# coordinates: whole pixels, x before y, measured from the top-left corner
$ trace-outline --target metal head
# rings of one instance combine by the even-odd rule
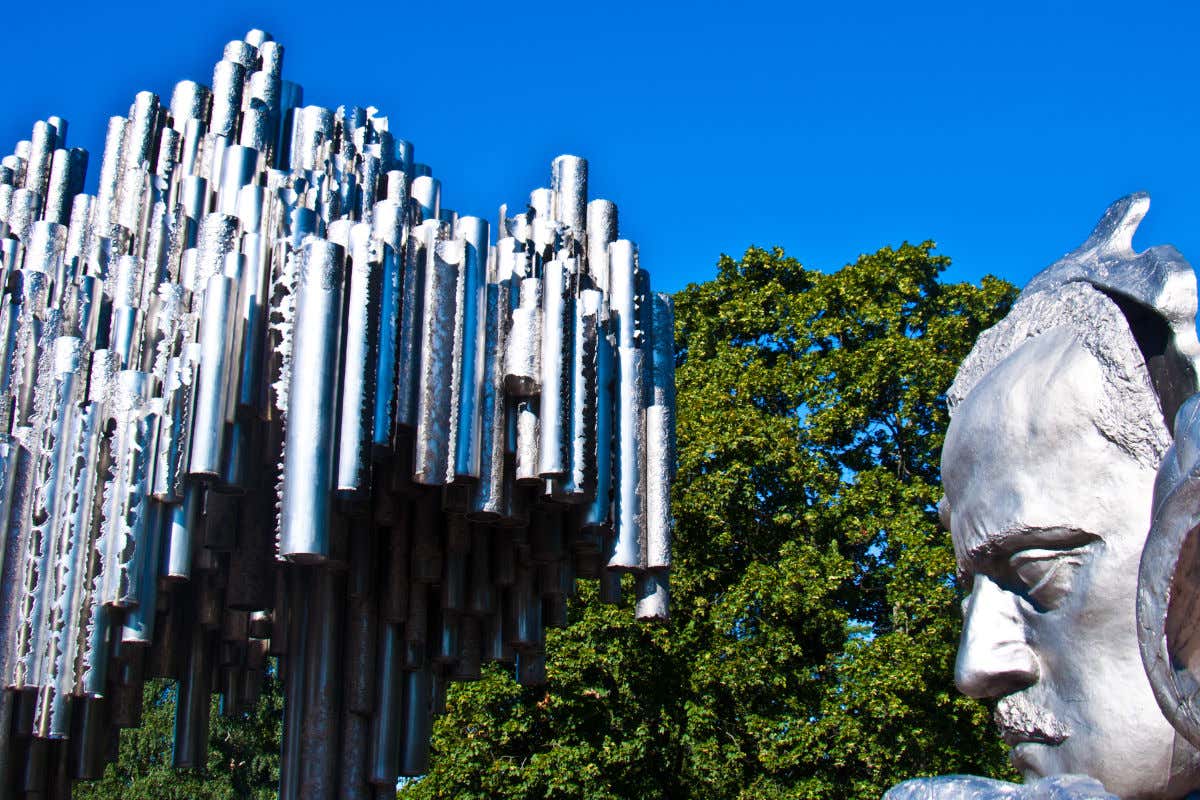
[[[969,696],[997,700],[996,719],[1016,767],[1028,779],[1075,773],[1096,777],[1110,791],[1127,798],[1174,798],[1200,785],[1195,755],[1160,712],[1139,658],[1134,607],[1138,565],[1150,523],[1151,501],[1157,466],[1170,441],[1164,410],[1174,416],[1157,394],[1147,351],[1132,329],[1129,292],[1116,297],[1123,252],[1128,270],[1143,269],[1146,259],[1127,249],[1131,228],[1128,198],[1115,203],[1086,244],[1034,280],[1005,319],[981,336],[949,392],[953,417],[943,452],[944,517],[950,524],[962,583],[968,588],[955,682]],[[1141,315],[1168,319],[1156,307],[1155,295],[1137,297]],[[1088,256],[1105,269],[1086,269]],[[1126,246],[1103,245],[1121,238]]]

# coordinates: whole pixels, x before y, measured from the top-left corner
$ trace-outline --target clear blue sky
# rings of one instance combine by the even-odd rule
[[[256,26],[271,31],[285,46],[284,76],[303,85],[308,103],[376,105],[443,181],[446,206],[494,218],[498,202],[522,203],[528,190],[546,183],[553,155],[574,152],[590,160],[592,192],[619,204],[623,234],[638,241],[656,286],[669,291],[712,276],[717,255],[777,244],[809,265],[830,270],[884,244],[933,238],[955,262],[950,278],[975,280],[988,271],[1019,283],[1081,241],[1110,201],[1135,189],[1149,190],[1154,205],[1135,244],[1173,243],[1200,265],[1200,3],[1012,2],[989,4],[958,2],[741,3],[669,5],[646,2],[456,2],[333,3],[193,0],[164,13],[156,3],[26,2],[6,8],[0,141],[6,153],[36,119],[55,113],[70,120],[69,141],[91,150],[93,182],[107,116],[125,112],[136,90],[151,89],[167,99],[177,79],[208,81],[225,42]]]

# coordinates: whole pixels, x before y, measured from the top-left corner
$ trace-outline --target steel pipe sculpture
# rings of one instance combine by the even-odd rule
[[[168,103],[141,92],[126,116],[110,119],[96,194],[82,194],[88,153],[66,147],[67,122],[50,117],[0,163],[0,492],[0,797],[68,797],[73,781],[96,778],[115,755],[119,729],[139,725],[143,681],[167,677],[178,682],[174,761],[181,768],[204,765],[211,692],[220,692],[222,713],[236,714],[254,702],[274,656],[287,693],[280,798],[392,797],[398,777],[427,771],[430,726],[449,681],[477,679],[482,661],[508,662],[524,684],[545,681],[545,627],[563,625],[577,578],[601,579],[604,600],[618,600],[622,572],[636,575],[638,618],[667,616],[674,411],[673,311],[669,297],[651,294],[633,243],[618,239],[616,205],[587,198],[587,161],[571,155],[554,160],[551,187],[532,191],[528,210],[490,223],[442,208],[441,185],[375,109],[303,107],[301,87],[281,79],[283,48],[260,30],[227,45],[209,86],[181,81]]]

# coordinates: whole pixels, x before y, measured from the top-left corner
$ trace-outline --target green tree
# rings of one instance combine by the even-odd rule
[[[548,637],[548,687],[522,690],[496,670],[478,684],[455,687],[435,729],[432,773],[400,791],[403,798],[463,797],[875,798],[901,778],[951,772],[1010,776],[985,707],[957,694],[951,681],[959,618],[952,548],[936,520],[939,453],[947,420],[944,392],[978,333],[1002,317],[1016,295],[1010,284],[988,277],[978,286],[938,281],[949,261],[928,243],[881,249],[832,274],[808,269],[779,250],[749,249],[739,262],[722,256],[715,280],[689,286],[677,296],[679,474],[673,501],[677,524],[673,619],[668,629],[631,623],[628,610],[599,606],[585,592],[572,608],[572,625]]]
[[[881,249],[830,275],[805,269],[780,251],[749,250],[740,262],[722,258],[715,281],[689,287],[678,296],[680,470],[676,496],[680,646],[699,655],[690,662],[684,747],[688,784],[712,787],[709,797],[773,798],[874,797],[905,776],[954,772],[1005,774],[1002,752],[983,706],[956,694],[951,678],[959,621],[952,548],[936,520],[939,453],[947,421],[944,392],[977,335],[1006,312],[1016,294],[1009,284],[987,277],[980,286],[938,282],[949,261],[928,243]]]
[[[77,784],[73,795],[79,800],[274,800],[277,796],[283,701],[282,684],[274,674],[265,677],[261,699],[254,709],[232,717],[222,716],[217,697],[212,700],[208,760],[204,771],[176,771],[171,765],[176,690],[174,683],[159,680],[149,681],[144,688],[142,727],[121,731],[118,762],[108,766],[101,781]]]

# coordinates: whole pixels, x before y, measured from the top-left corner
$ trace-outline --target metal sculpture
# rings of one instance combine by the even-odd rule
[[[174,763],[183,768],[204,765],[211,691],[230,715],[255,703],[270,657],[277,657],[286,695],[280,798],[392,797],[398,777],[426,772],[431,721],[450,681],[477,679],[484,661],[509,662],[522,684],[545,681],[545,628],[563,625],[577,578],[599,579],[602,601],[619,602],[623,573],[635,575],[637,617],[667,616],[674,411],[673,312],[669,296],[652,294],[633,243],[618,239],[616,205],[587,198],[587,161],[571,155],[554,159],[551,187],[532,191],[528,210],[489,222],[441,207],[441,185],[375,109],[304,107],[300,87],[281,79],[283,48],[260,30],[227,45],[208,87],[184,80],[165,105],[151,93],[139,93],[127,116],[110,119],[97,192],[82,193],[87,152],[66,147],[66,122],[51,117],[0,163],[0,461],[0,678],[0,796],[67,797],[73,780],[95,778],[115,755],[116,731],[139,724],[143,681],[158,677],[178,680]]]
[[[1112,797],[1175,800],[1200,788],[1200,751],[1177,733],[1154,700],[1165,701],[1160,675],[1173,665],[1148,644],[1156,621],[1161,638],[1163,617],[1146,613],[1147,571],[1164,580],[1172,567],[1151,529],[1153,495],[1163,496],[1194,465],[1193,442],[1172,433],[1194,425],[1200,345],[1196,337],[1197,283],[1191,267],[1172,246],[1160,246],[1134,253],[1131,240],[1150,203],[1143,193],[1114,202],[1085,243],[1033,278],[1003,321],[981,334],[948,393],[952,417],[941,461],[946,497],[941,510],[955,547],[960,577],[968,589],[955,673],[957,687],[967,695],[996,701],[995,718],[1014,765],[1030,783],[1023,787],[964,776],[907,782],[889,791],[887,798]],[[1148,677],[1139,654],[1139,636],[1151,667],[1151,653],[1161,659]],[[1186,606],[1175,627],[1194,628],[1194,616]],[[1194,519],[1194,493],[1179,494]],[[1135,617],[1135,598],[1141,591],[1141,620]],[[1158,538],[1188,530],[1176,527]]]

